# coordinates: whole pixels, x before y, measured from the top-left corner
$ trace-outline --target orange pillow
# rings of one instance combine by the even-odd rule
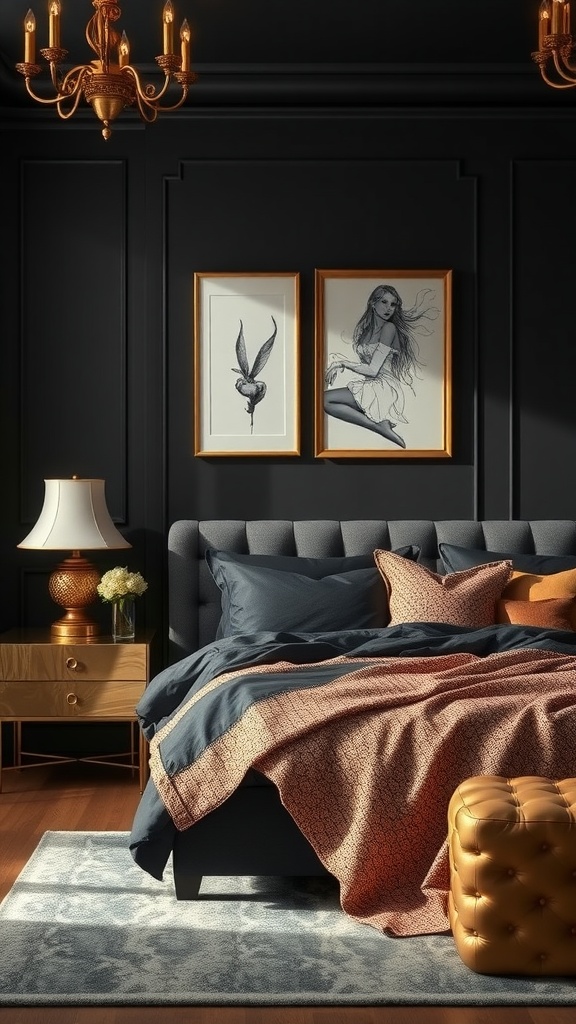
[[[506,600],[527,601],[541,601],[549,599],[572,598],[576,597],[576,571],[575,569],[547,575],[530,574],[514,571],[511,579],[504,589],[501,597]],[[576,630],[576,604],[574,604],[570,613],[571,628]]]
[[[417,563],[411,562],[389,551],[378,549],[374,553],[375,561],[387,587],[391,619],[390,626],[405,622],[439,622],[476,628],[494,624],[496,620],[496,603],[511,574],[512,562],[508,560],[494,562],[472,567],[463,571],[440,575]]]
[[[572,616],[576,610],[574,598],[550,598],[542,600],[532,600],[524,601],[507,599],[503,597],[497,604],[498,622],[568,630],[572,630]]]

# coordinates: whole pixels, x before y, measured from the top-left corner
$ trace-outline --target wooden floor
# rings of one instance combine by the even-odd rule
[[[47,769],[31,769],[18,773],[6,773],[3,777],[3,791],[0,795],[0,898],[4,896],[46,830],[129,830],[139,797],[137,785],[129,773],[116,769],[82,765],[68,765]],[[156,1008],[134,1007],[59,1008],[40,1007],[36,1008],[0,1008],[0,1024],[576,1024],[576,1008],[508,1008],[431,1007],[377,1008],[299,1007],[295,1008],[191,1007]]]

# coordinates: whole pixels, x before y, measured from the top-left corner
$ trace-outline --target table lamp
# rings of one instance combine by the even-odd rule
[[[54,638],[73,639],[88,639],[100,633],[99,624],[90,619],[85,609],[97,599],[97,586],[102,575],[91,562],[80,554],[81,550],[125,549],[131,547],[112,522],[105,500],[104,479],[83,479],[75,476],[69,479],[46,479],[44,504],[37,522],[25,539],[16,546],[25,549],[70,550],[72,554],[62,561],[51,574],[49,580],[49,592],[52,599],[64,609],[65,614],[51,625],[51,633]]]

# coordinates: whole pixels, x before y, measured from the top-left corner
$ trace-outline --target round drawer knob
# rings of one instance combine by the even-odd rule
[[[66,697],[66,700],[68,704],[72,706],[77,704],[78,700],[77,694],[73,693],[68,693]]]
[[[70,670],[74,671],[78,668],[78,664],[77,660],[73,657],[69,657],[66,661],[66,667]]]

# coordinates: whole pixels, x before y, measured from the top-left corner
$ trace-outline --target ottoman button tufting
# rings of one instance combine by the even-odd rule
[[[461,782],[453,794],[448,809],[448,845],[450,865],[450,889],[448,895],[448,916],[457,952],[467,966],[480,973],[497,975],[576,976],[576,778],[556,780],[534,775],[512,777],[478,775]],[[537,950],[542,940],[549,947],[545,953]],[[473,856],[480,848],[482,857]]]

